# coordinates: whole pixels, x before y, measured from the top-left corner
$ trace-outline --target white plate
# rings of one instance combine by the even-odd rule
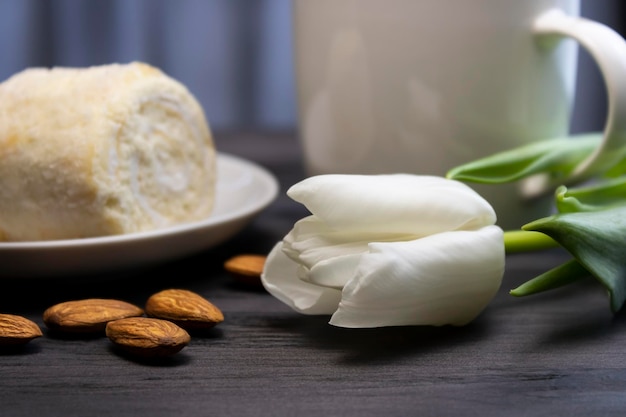
[[[29,242],[0,242],[0,277],[32,278],[55,277],[88,274],[102,274],[108,271],[141,267],[181,258],[215,246],[231,238],[252,220],[254,216],[267,206],[276,198],[279,188],[276,178],[265,169],[247,160],[224,154],[217,154],[217,179],[215,206],[212,215],[205,220],[148,232],[93,238]]]

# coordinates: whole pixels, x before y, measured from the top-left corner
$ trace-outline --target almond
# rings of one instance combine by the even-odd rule
[[[224,320],[223,313],[214,305],[206,299],[192,291],[180,289],[167,289],[150,296],[145,305],[145,310],[148,316],[171,321],[185,329],[200,329],[211,328]]]
[[[234,279],[244,284],[261,285],[260,277],[263,271],[266,259],[266,256],[262,255],[248,254],[243,254],[232,257],[224,263],[224,268],[229,272],[230,272]]]
[[[76,333],[94,333],[104,331],[107,323],[111,321],[129,317],[135,317],[143,315],[143,310],[135,305],[120,300],[108,299],[99,299],[95,298],[81,300],[69,301],[54,305],[46,310],[43,315],[43,320],[46,326],[52,330]]]
[[[0,314],[0,346],[17,345],[25,344],[34,339],[42,336],[42,332],[39,326],[31,320],[21,316],[9,314]]]
[[[109,322],[106,326],[106,335],[113,343],[131,354],[147,357],[160,357],[169,356],[177,353],[185,347],[190,341],[190,336],[186,331],[170,321],[151,318],[139,317],[132,317]]]

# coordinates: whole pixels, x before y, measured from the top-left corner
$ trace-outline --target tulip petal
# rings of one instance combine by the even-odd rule
[[[392,241],[405,241],[417,239],[416,235],[380,234],[337,231],[329,228],[315,216],[309,216],[299,221],[283,240],[283,252],[303,268],[299,271],[299,278],[318,285],[331,287],[340,289],[352,278],[355,268],[359,261],[360,256],[368,251],[368,244],[373,241],[379,242]]]
[[[311,268],[318,263],[331,257],[355,254],[366,252],[368,242],[376,236],[373,235],[361,236],[354,233],[349,233],[331,230],[322,222],[314,216],[309,216],[297,222],[293,229],[283,239],[284,245],[283,249],[291,259],[302,264],[308,268]]]
[[[307,281],[317,285],[334,288],[341,290],[347,282],[353,278],[354,272],[360,261],[362,253],[349,255],[337,256],[325,260],[318,263],[308,272]]]
[[[353,279],[344,288],[338,309],[331,318],[330,324],[341,327],[373,327],[407,325],[464,325],[474,319],[485,307],[497,292],[503,276],[505,259],[502,230],[496,226],[488,226],[476,231],[461,231],[447,232],[408,242],[374,243],[370,244],[370,252],[362,256],[361,261]]]
[[[291,187],[287,194],[293,199],[305,205],[311,213],[325,223],[329,228],[349,232],[414,235],[421,237],[452,230],[471,230],[495,223],[495,213],[489,203],[468,186],[460,182],[439,177],[402,174],[378,175],[347,175],[337,174],[310,177]]]
[[[298,279],[298,265],[285,255],[282,249],[283,244],[279,241],[268,255],[261,279],[266,290],[275,297],[295,310],[304,314],[332,314],[337,308],[341,295],[341,291],[336,289],[323,287],[311,284]]]

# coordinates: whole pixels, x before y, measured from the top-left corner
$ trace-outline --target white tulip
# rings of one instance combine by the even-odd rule
[[[502,229],[494,225],[496,218],[493,208],[479,195],[463,183],[439,177],[402,174],[386,175],[322,175],[309,178],[291,187],[286,194],[306,207],[313,214],[297,222],[287,236],[273,248],[267,259],[262,281],[266,289],[277,298],[300,313],[332,315],[330,324],[342,327],[373,327],[407,325],[465,325],[477,317],[495,295],[501,283],[504,271],[505,255]]]

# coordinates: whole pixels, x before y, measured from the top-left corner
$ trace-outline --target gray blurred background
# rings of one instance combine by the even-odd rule
[[[292,71],[291,14],[291,0],[0,0],[0,81],[29,66],[85,66],[139,60],[155,65],[185,84],[202,103],[214,131],[289,131],[296,128],[296,112],[294,78]],[[573,116],[572,131],[577,132],[602,129],[604,123],[606,108],[604,86],[597,69],[587,54],[581,49],[577,100]],[[582,15],[604,23],[624,34],[626,8],[624,0],[582,0]]]

